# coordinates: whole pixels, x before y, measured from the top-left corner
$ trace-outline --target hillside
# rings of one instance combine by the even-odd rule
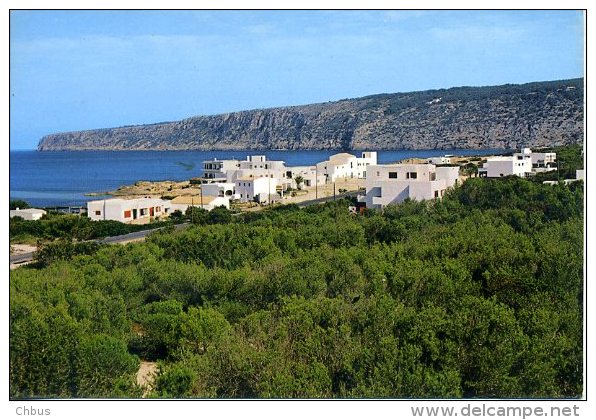
[[[487,87],[462,87],[419,92],[384,94],[317,104],[246,111],[210,116],[198,116],[173,122],[52,134],[42,138],[37,150],[238,150],[373,149],[377,150],[475,148],[514,148],[522,146],[541,147],[583,143],[584,94],[583,79],[568,80]]]

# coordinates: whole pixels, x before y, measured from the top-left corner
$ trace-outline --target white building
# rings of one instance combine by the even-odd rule
[[[115,198],[111,199],[91,201],[87,203],[88,215],[90,219],[95,221],[104,220],[113,220],[125,223],[136,223],[140,224],[149,222],[157,218],[165,217],[170,213],[171,205],[169,201],[156,198],[138,198],[130,199]]]
[[[301,176],[303,180],[301,185],[307,188],[316,186],[315,184],[319,185],[323,185],[326,181],[326,177],[324,173],[319,173],[316,166],[295,166],[291,167],[286,167],[286,179],[290,182],[290,186],[295,189],[299,187],[294,180],[299,176]]]
[[[436,165],[451,164],[451,159],[452,155],[444,155],[446,156],[436,157],[432,157],[427,159],[427,163]]]
[[[556,165],[556,153],[552,152],[531,152],[532,166],[534,168],[554,168]]]
[[[229,199],[233,199],[237,198],[235,192],[235,183],[221,182],[213,183],[202,184],[201,186],[204,196],[223,197],[228,197]]]
[[[241,177],[235,180],[235,191],[241,202],[255,201],[261,203],[269,203],[275,201],[281,198],[278,189],[281,193],[281,187],[278,187],[278,181],[276,178],[266,177],[259,177],[255,178],[249,177]]]
[[[46,210],[38,209],[34,208],[22,209],[17,208],[16,210],[10,210],[10,218],[16,217],[20,217],[24,219],[24,220],[33,221],[41,219],[42,216],[46,214]]]
[[[239,162],[237,170],[231,170],[227,171],[226,178],[228,183],[235,183],[237,179],[251,178],[255,178],[253,179],[264,177],[276,179],[279,187],[284,190],[291,186],[292,180],[287,177],[286,172],[287,169],[284,161],[273,161],[267,160],[266,156],[262,155],[256,155],[252,156],[247,156],[247,159]]]
[[[491,178],[495,178],[513,175],[521,177],[526,177],[530,175],[532,171],[532,151],[528,148],[524,148],[521,152],[512,154],[514,156],[500,156],[488,158],[482,168],[479,168],[479,176]]]
[[[365,183],[366,196],[359,196],[359,201],[366,202],[366,208],[381,208],[387,205],[400,203],[406,199],[419,200],[426,200],[442,198],[448,188],[452,187],[457,183],[459,172],[459,167],[437,167],[431,164],[389,164],[385,165],[370,165]]]
[[[229,209],[230,205],[230,196],[215,196],[202,194],[203,196],[198,195],[190,196],[178,196],[171,200],[171,211],[180,211],[184,214],[189,207],[202,208],[209,211],[214,209],[214,208],[223,206]]]
[[[368,166],[377,164],[377,152],[362,152],[360,159],[350,153],[341,153],[333,155],[326,161],[317,164],[317,168],[318,172],[325,174],[327,182],[333,182],[341,178],[357,178],[362,179],[367,177]]]
[[[213,160],[203,161],[203,177],[210,180],[226,180],[226,175],[228,171],[232,171],[236,170],[240,168],[240,164],[238,160],[219,160],[214,158]]]

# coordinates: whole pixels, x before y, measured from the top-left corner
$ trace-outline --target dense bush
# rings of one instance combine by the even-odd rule
[[[296,398],[391,397],[579,397],[583,389],[583,184],[546,186],[517,178],[496,180],[470,179],[439,202],[408,202],[379,211],[367,210],[362,216],[348,213],[348,200],[308,207],[284,206],[233,217],[224,209],[184,230],[152,235],[145,243],[101,247],[90,252],[52,253],[45,268],[21,268],[11,272],[10,396],[139,396],[132,379],[137,358],[158,361],[160,367],[152,397]],[[88,357],[91,347],[99,350],[96,358]]]
[[[18,218],[11,218],[9,225],[9,233],[11,242],[17,242],[21,239],[29,237],[43,240],[62,239],[87,240],[120,235],[143,230],[167,226],[171,225],[173,221],[167,221],[155,222],[147,225],[133,225],[110,220],[92,221],[86,217],[72,215],[54,214],[35,221],[28,221]]]

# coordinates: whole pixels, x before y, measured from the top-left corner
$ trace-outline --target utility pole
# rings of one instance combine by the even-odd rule
[[[336,199],[336,184],[334,180],[333,185],[333,192],[334,202]]]
[[[271,182],[270,171],[268,168],[268,199],[267,201],[269,206],[271,203]]]
[[[194,221],[194,197],[195,196],[191,195],[191,207],[190,212],[191,210],[191,225]]]
[[[203,187],[202,189],[203,182],[203,178],[201,178],[200,181],[200,193],[201,205],[201,209],[203,209]]]
[[[318,168],[316,164],[315,165],[315,199],[318,199]]]

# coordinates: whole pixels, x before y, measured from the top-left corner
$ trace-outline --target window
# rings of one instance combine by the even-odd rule
[[[392,179],[397,179],[397,172],[389,172],[388,175],[389,178]],[[378,175],[378,172],[377,173]]]
[[[434,197],[437,198],[439,197],[439,191],[437,190],[435,191],[434,192]]]
[[[406,174],[406,178],[409,179],[417,179],[417,172],[409,172]]]
[[[131,210],[125,210],[124,213],[124,218],[130,218],[131,216]]]
[[[518,160],[523,160],[523,156],[519,155],[517,157]]]
[[[101,211],[100,210],[96,210],[95,213],[95,215],[101,215]]]
[[[432,172],[431,174],[430,172],[430,181],[432,181],[436,180],[436,173]]]

